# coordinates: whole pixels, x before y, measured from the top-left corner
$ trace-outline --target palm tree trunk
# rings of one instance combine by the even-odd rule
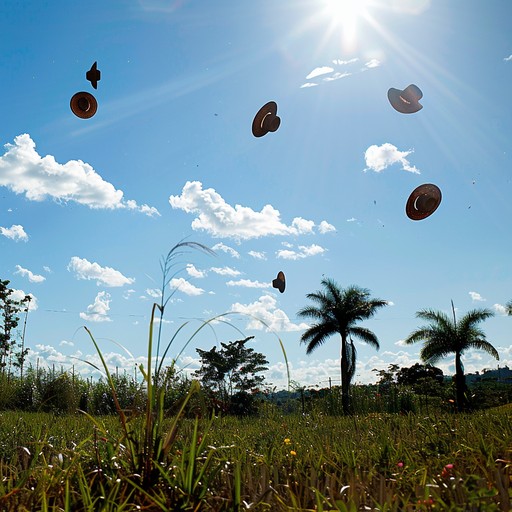
[[[347,416],[350,412],[350,399],[349,392],[350,378],[348,368],[347,345],[346,340],[346,336],[342,333],[341,352],[341,375],[342,397],[342,405],[343,413]]]
[[[456,385],[456,396],[457,408],[458,412],[462,412],[466,406],[466,400],[465,396],[466,388],[466,384],[463,366],[462,364],[460,352],[456,352],[455,365],[456,373],[455,377]]]

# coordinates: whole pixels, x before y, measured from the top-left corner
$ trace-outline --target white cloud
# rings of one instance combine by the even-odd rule
[[[52,273],[52,272],[51,268],[47,266],[43,266],[43,270],[48,273]]]
[[[12,300],[21,302],[25,297],[25,296],[29,296],[30,298],[29,307],[29,311],[34,311],[38,309],[38,307],[37,298],[31,293],[26,293],[22,290],[17,289],[13,289],[11,295],[10,293],[10,297]]]
[[[470,291],[469,294],[470,295],[472,300],[482,302],[487,300],[481,296],[478,292]]]
[[[221,268],[217,267],[212,267],[210,270],[217,274],[225,276],[230,276],[235,277],[241,274],[241,272],[237,270],[233,269],[229,267],[225,267]]]
[[[196,181],[192,182],[187,181],[180,196],[169,196],[169,202],[173,208],[181,209],[187,213],[193,213],[198,215],[193,221],[191,225],[194,230],[203,230],[215,237],[230,237],[238,240],[256,238],[272,235],[297,235],[311,232],[314,223],[298,217],[292,220],[292,225],[288,226],[281,222],[279,211],[269,204],[265,205],[259,212],[238,204],[233,207],[226,202],[213,188],[203,190],[201,182]]]
[[[507,62],[510,61],[512,61],[512,54],[510,55],[509,56],[504,58],[503,60]]]
[[[266,252],[250,251],[247,253],[252,257],[256,259],[265,260],[267,259],[265,253]]]
[[[345,221],[349,222],[353,222],[357,221],[357,219],[353,217],[350,218]]]
[[[111,295],[104,291],[100,291],[96,296],[93,304],[87,306],[87,313],[81,312],[79,316],[83,319],[92,322],[108,322],[112,321],[108,315],[110,309]]]
[[[59,346],[70,346],[70,347],[74,346],[74,343],[72,341],[62,340],[59,344]]]
[[[333,72],[335,70],[331,67],[325,66],[321,66],[323,67],[318,67],[311,71],[306,77],[307,80],[329,73]]]
[[[309,327],[306,323],[296,324],[290,321],[285,312],[277,308],[277,300],[272,295],[263,295],[257,301],[247,305],[236,303],[231,306],[230,311],[233,312],[243,313],[245,315],[250,315],[246,328],[257,330],[272,330],[277,332],[292,331],[298,331],[306,329]],[[269,327],[267,327],[256,319],[262,320]]]
[[[193,285],[187,281],[183,278],[173,278],[170,282],[171,288],[176,289],[185,294],[191,296],[197,296],[203,294],[204,290]]]
[[[493,305],[493,307],[497,314],[502,315],[508,315],[508,309],[504,306],[500,304],[497,303]]]
[[[264,283],[257,281],[253,281],[246,279],[242,279],[235,281],[231,280],[226,282],[227,287],[228,286],[239,286],[249,288],[269,288],[271,285],[268,283]]]
[[[368,148],[365,153],[365,160],[367,167],[365,171],[369,169],[374,171],[379,172],[396,163],[400,163],[402,165],[402,169],[409,172],[420,174],[420,171],[415,167],[410,165],[410,164],[406,157],[411,154],[414,150],[406,151],[400,151],[393,145],[389,143],[385,143],[380,146],[373,145]]]
[[[19,265],[16,265],[16,270],[15,274],[19,274],[24,277],[28,277],[29,281],[33,283],[40,283],[46,280],[46,278],[45,277],[40,275],[34,274],[29,270],[24,268]]]
[[[315,83],[307,82],[309,83],[305,83],[300,86],[300,88],[307,88],[314,87],[318,85],[319,84]]]
[[[323,80],[327,82],[332,81],[338,80],[352,75],[352,73],[346,72],[343,73],[337,72],[332,75],[327,77],[324,77]]]
[[[186,269],[187,273],[192,277],[197,278],[204,278],[207,274],[203,271],[198,269],[192,264],[187,264]]]
[[[335,59],[331,62],[336,65],[340,65],[339,66],[351,64],[359,61],[359,59],[357,58],[353,58],[348,60]]]
[[[127,300],[129,300],[131,297],[133,293],[135,293],[136,290],[132,289],[128,289],[123,292],[123,298]]]
[[[0,227],[0,234],[6,237],[16,241],[22,240],[23,241],[28,241],[28,236],[24,230],[23,226],[19,225],[12,225],[10,228]]]
[[[146,294],[153,298],[161,298],[162,294],[161,290],[156,288],[152,289],[146,289]]]
[[[330,232],[336,231],[336,229],[335,227],[324,220],[325,221],[321,221],[319,225],[318,230],[321,234],[324,234]]]
[[[326,250],[322,247],[316,244],[313,244],[309,246],[298,246],[299,251],[289,250],[277,250],[276,254],[278,258],[293,260],[303,259],[304,258],[313,256],[324,253]]]
[[[219,242],[212,247],[212,250],[217,251],[222,251],[230,255],[231,257],[236,258],[240,258],[240,254],[233,248],[224,244],[225,243]]]
[[[365,68],[370,69],[378,67],[382,64],[381,63],[378,59],[372,58],[374,59],[371,59],[367,62],[365,64]]]
[[[35,143],[27,133],[15,137],[14,144],[5,144],[6,152],[0,158],[0,186],[6,186],[17,194],[24,194],[27,199],[34,201],[42,201],[48,197],[52,198],[57,201],[73,201],[87,206],[94,209],[114,209],[125,208],[137,210],[151,216],[159,214],[157,209],[146,205],[138,206],[134,200],[123,200],[123,192],[104,180],[90,165],[80,160],[71,160],[63,164],[58,163],[53,156],[49,155],[42,157],[37,153]]]
[[[96,280],[98,286],[103,285],[111,287],[119,287],[128,284],[132,284],[136,279],[126,277],[120,272],[110,267],[102,267],[96,262],[92,263],[85,259],[73,256],[68,265],[67,270],[75,272],[76,279],[89,280]]]

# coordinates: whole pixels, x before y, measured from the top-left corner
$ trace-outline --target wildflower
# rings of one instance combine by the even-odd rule
[[[285,438],[284,441],[285,444],[287,445],[291,444],[291,440],[289,438]]]
[[[290,451],[290,455],[295,456],[297,455],[296,451],[292,450]]]
[[[450,477],[451,475],[451,470],[455,467],[453,466],[455,465],[450,463],[445,465],[441,473],[441,477],[444,478]]]
[[[399,468],[403,468],[404,465],[403,462],[398,462],[397,465]]]

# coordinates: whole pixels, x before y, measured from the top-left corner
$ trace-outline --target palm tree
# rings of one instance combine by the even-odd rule
[[[512,316],[512,300],[510,300],[506,305],[507,313]]]
[[[427,363],[434,364],[451,353],[455,353],[455,366],[456,402],[458,411],[464,410],[466,403],[465,391],[466,385],[464,370],[461,358],[464,351],[471,349],[483,350],[499,360],[499,355],[496,349],[487,341],[484,332],[476,325],[495,314],[488,309],[477,309],[467,312],[457,323],[454,306],[452,301],[453,320],[443,312],[430,309],[424,309],[417,312],[416,317],[426,321],[430,324],[414,330],[404,341],[409,344],[424,340],[424,344],[420,354],[421,359]]]
[[[352,285],[345,289],[340,288],[336,282],[328,278],[324,278],[321,282],[324,290],[305,295],[309,299],[314,301],[316,305],[305,306],[297,314],[302,317],[310,318],[316,321],[301,335],[301,343],[307,344],[306,354],[310,354],[330,337],[338,333],[341,337],[341,355],[340,359],[341,373],[342,405],[344,414],[348,414],[350,410],[350,383],[355,374],[356,356],[356,349],[351,337],[362,340],[378,350],[379,344],[377,337],[370,329],[354,325],[359,321],[372,317],[380,307],[387,305],[387,301],[379,299],[371,299],[369,290]]]

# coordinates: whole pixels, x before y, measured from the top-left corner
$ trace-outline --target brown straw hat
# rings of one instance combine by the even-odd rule
[[[283,272],[279,271],[277,275],[277,278],[272,281],[272,284],[273,288],[277,288],[282,294],[285,290],[285,276]]]
[[[86,78],[91,84],[94,89],[97,89],[97,82],[100,81],[101,77],[101,72],[97,68],[97,62],[94,62],[89,71],[86,72]]]
[[[391,88],[388,91],[388,98],[394,109],[401,113],[408,114],[417,112],[424,107],[419,102],[423,95],[422,91],[415,85],[411,84],[406,89],[402,90]]]
[[[441,202],[442,195],[440,190],[435,184],[424,184],[417,187],[410,195],[406,204],[406,215],[412,220],[421,220],[426,218],[435,212]]]
[[[259,110],[254,119],[252,125],[252,132],[255,137],[259,137],[263,136],[269,132],[274,132],[280,127],[280,118],[276,115],[277,111],[277,104],[273,101],[266,104]]]
[[[97,110],[97,101],[93,95],[87,92],[79,92],[72,96],[70,101],[70,105],[71,109],[76,116],[82,119],[88,119],[94,116]]]

